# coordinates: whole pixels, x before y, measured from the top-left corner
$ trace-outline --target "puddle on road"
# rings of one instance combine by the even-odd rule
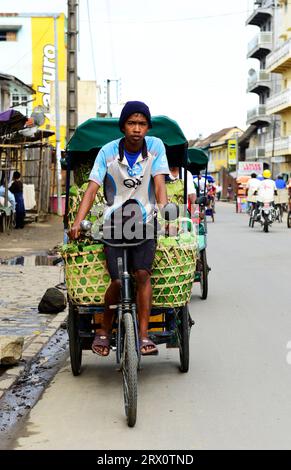
[[[12,258],[6,259],[0,259],[0,264],[11,266],[17,265],[24,266],[53,266],[54,261],[60,258],[58,254],[53,254],[51,255],[42,251],[41,253],[37,253],[23,256],[17,256]]]
[[[13,440],[18,427],[22,426],[24,418],[27,416],[53,378],[61,368],[68,356],[68,337],[66,329],[59,329],[42,350],[36,358],[26,369],[15,385],[9,390],[8,390],[0,401],[0,450],[9,449],[13,448]]]

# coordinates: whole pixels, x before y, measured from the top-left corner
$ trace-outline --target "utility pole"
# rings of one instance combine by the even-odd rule
[[[110,84],[111,80],[109,79],[107,79],[107,112],[106,117],[111,117],[110,102],[111,102],[110,99]]]
[[[56,170],[57,182],[57,212],[59,216],[62,216],[62,210],[61,185],[62,181],[61,164],[61,155],[60,132],[60,114],[59,109],[60,111],[59,89],[58,60],[58,41],[57,22],[57,18],[55,15],[54,20],[54,32],[55,54],[55,103],[56,117],[55,115],[56,121],[56,166],[57,172]]]
[[[66,137],[67,143],[72,136],[78,124],[78,91],[77,60],[77,37],[78,33],[77,28],[77,20],[78,0],[67,0],[68,14],[67,44],[67,124]]]

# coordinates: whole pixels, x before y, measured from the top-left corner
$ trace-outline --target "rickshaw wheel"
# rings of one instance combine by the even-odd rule
[[[180,308],[178,314],[179,321],[178,330],[179,349],[180,357],[180,371],[184,373],[188,372],[189,368],[189,347],[190,325],[190,319],[188,307],[187,305]]]
[[[70,303],[69,304],[68,327],[69,343],[70,355],[71,369],[74,376],[78,376],[81,372],[82,354],[81,340],[79,334],[79,315],[76,308]]]
[[[138,361],[138,357],[136,349],[135,331],[132,316],[129,312],[123,315],[123,325],[124,331],[123,338],[124,342],[122,350],[122,358],[121,367],[123,378],[123,387],[125,411],[127,419],[127,423],[129,427],[133,427],[136,423],[137,409],[137,381]]]
[[[267,221],[264,222],[264,225],[263,229],[264,227],[264,232],[267,233],[269,232],[269,225]]]
[[[205,300],[207,298],[208,292],[208,269],[207,262],[206,251],[204,248],[200,253],[200,259],[202,268],[200,276],[201,299]]]
[[[291,211],[289,211],[287,215],[287,227],[290,228],[291,228]]]

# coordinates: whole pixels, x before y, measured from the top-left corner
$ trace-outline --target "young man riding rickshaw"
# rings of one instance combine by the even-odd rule
[[[150,110],[147,105],[138,101],[132,101],[126,103],[121,112],[119,123],[120,130],[124,133],[124,138],[115,140],[103,146],[97,156],[92,170],[89,177],[89,184],[79,208],[75,221],[69,234],[72,239],[77,239],[80,234],[80,225],[90,210],[99,187],[103,184],[107,202],[104,215],[104,228],[108,228],[107,235],[111,242],[121,239],[135,241],[138,237],[138,227],[142,226],[142,238],[146,237],[146,227],[153,222],[155,206],[156,202],[161,211],[168,203],[165,181],[165,175],[170,174],[164,145],[162,141],[156,137],[146,136],[148,130],[152,127]],[[157,346],[148,338],[148,327],[152,295],[151,278],[151,270],[156,248],[155,238],[152,230],[152,235],[144,244],[129,250],[129,254],[136,284],[136,298],[139,320],[140,351],[142,355],[158,354]],[[111,279],[111,283],[105,295],[105,313],[101,329],[97,330],[92,345],[92,351],[101,356],[107,356],[110,351],[110,338],[113,316],[113,310],[109,307],[118,303],[120,291],[120,283],[117,260],[120,255],[120,248],[106,246],[105,251],[108,269]],[[130,234],[125,230],[130,218]],[[136,229],[133,239],[132,234],[133,225]],[[112,237],[112,228],[115,233]]]

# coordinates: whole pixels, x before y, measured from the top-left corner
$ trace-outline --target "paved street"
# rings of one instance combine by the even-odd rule
[[[145,358],[139,378],[139,405],[137,426],[132,429],[127,428],[123,412],[121,374],[115,370],[114,355],[102,359],[88,352],[84,356],[84,367],[82,375],[76,379],[71,375],[69,361],[61,370],[31,413],[28,420],[20,430],[14,445],[14,449],[291,449],[290,414],[291,366],[287,362],[287,344],[291,339],[291,300],[290,296],[291,232],[284,224],[275,224],[266,235],[257,224],[254,229],[249,229],[247,215],[235,214],[233,205],[220,203],[217,208],[216,223],[209,223],[209,236],[208,257],[212,270],[209,278],[210,288],[208,300],[202,302],[199,297],[199,286],[195,285],[190,310],[195,323],[191,336],[191,367],[188,375],[178,372],[178,351],[161,348],[159,357]]]

